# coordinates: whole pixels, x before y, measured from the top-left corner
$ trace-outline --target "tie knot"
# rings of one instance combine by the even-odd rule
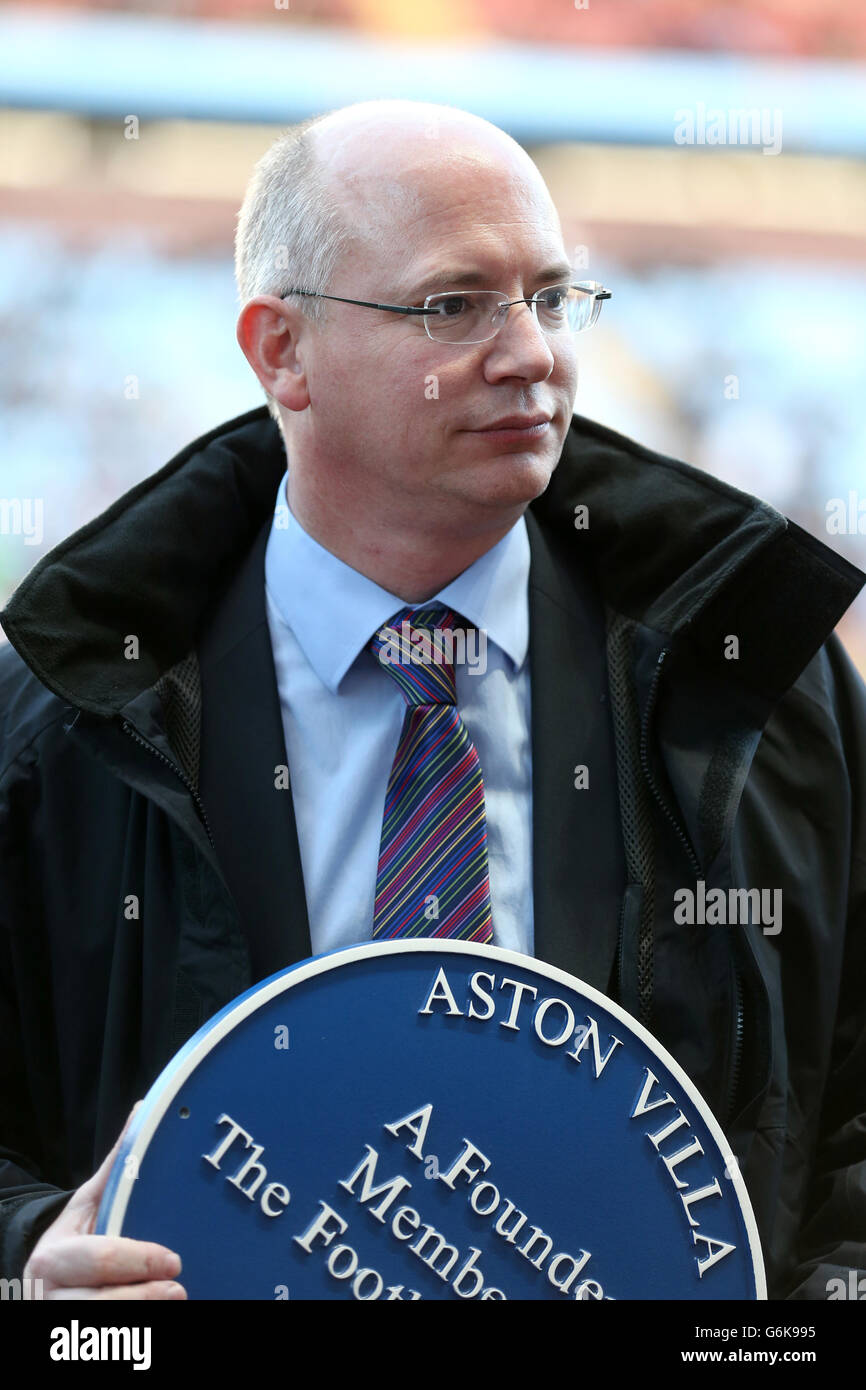
[[[457,614],[441,606],[403,607],[375,634],[368,644],[369,649],[397,684],[408,705],[456,705],[456,684],[454,672],[454,636]]]

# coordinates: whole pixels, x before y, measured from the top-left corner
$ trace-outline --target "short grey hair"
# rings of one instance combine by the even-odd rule
[[[353,237],[339,211],[315,152],[314,127],[330,113],[322,113],[282,132],[255,165],[238,216],[235,243],[235,274],[240,305],[261,294],[282,296],[290,286],[327,292],[336,266]],[[309,319],[321,320],[327,307],[322,300],[299,297],[296,302]],[[277,401],[265,390],[270,415],[280,424]]]

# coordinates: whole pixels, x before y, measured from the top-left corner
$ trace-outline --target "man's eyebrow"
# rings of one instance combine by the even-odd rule
[[[489,284],[490,278],[485,271],[452,268],[436,272],[405,292],[406,299],[425,299],[428,294],[455,289],[481,287]],[[541,287],[568,282],[572,279],[572,269],[569,264],[563,261],[554,263],[540,270],[532,279]]]

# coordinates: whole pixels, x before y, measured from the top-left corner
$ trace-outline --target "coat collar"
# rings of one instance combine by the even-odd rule
[[[725,680],[738,682],[771,703],[789,687],[829,634],[865,581],[859,570],[764,503],[590,421],[575,416],[549,488],[529,508],[540,529],[592,573],[605,605],[686,645]],[[47,554],[20,583],[0,617],[9,640],[45,686],[77,707],[106,718],[114,715],[191,650],[204,612],[235,576],[272,508],[286,459],[279,430],[264,406],[221,425],[196,441]],[[733,632],[740,639],[739,661],[725,661],[724,639]],[[139,637],[139,660],[125,659],[124,636]],[[587,507],[588,527],[575,529],[575,507]]]

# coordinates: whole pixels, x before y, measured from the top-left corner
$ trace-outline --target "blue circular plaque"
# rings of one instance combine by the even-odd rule
[[[494,947],[421,939],[361,945],[303,962],[251,989],[219,1013],[188,1042],[156,1080],[125,1136],[100,1208],[96,1232],[158,1241],[180,1253],[189,1298],[251,1299],[482,1300],[764,1299],[766,1288],[756,1225],[738,1165],[715,1118],[677,1062],[622,1008],[576,978],[527,956]]]

